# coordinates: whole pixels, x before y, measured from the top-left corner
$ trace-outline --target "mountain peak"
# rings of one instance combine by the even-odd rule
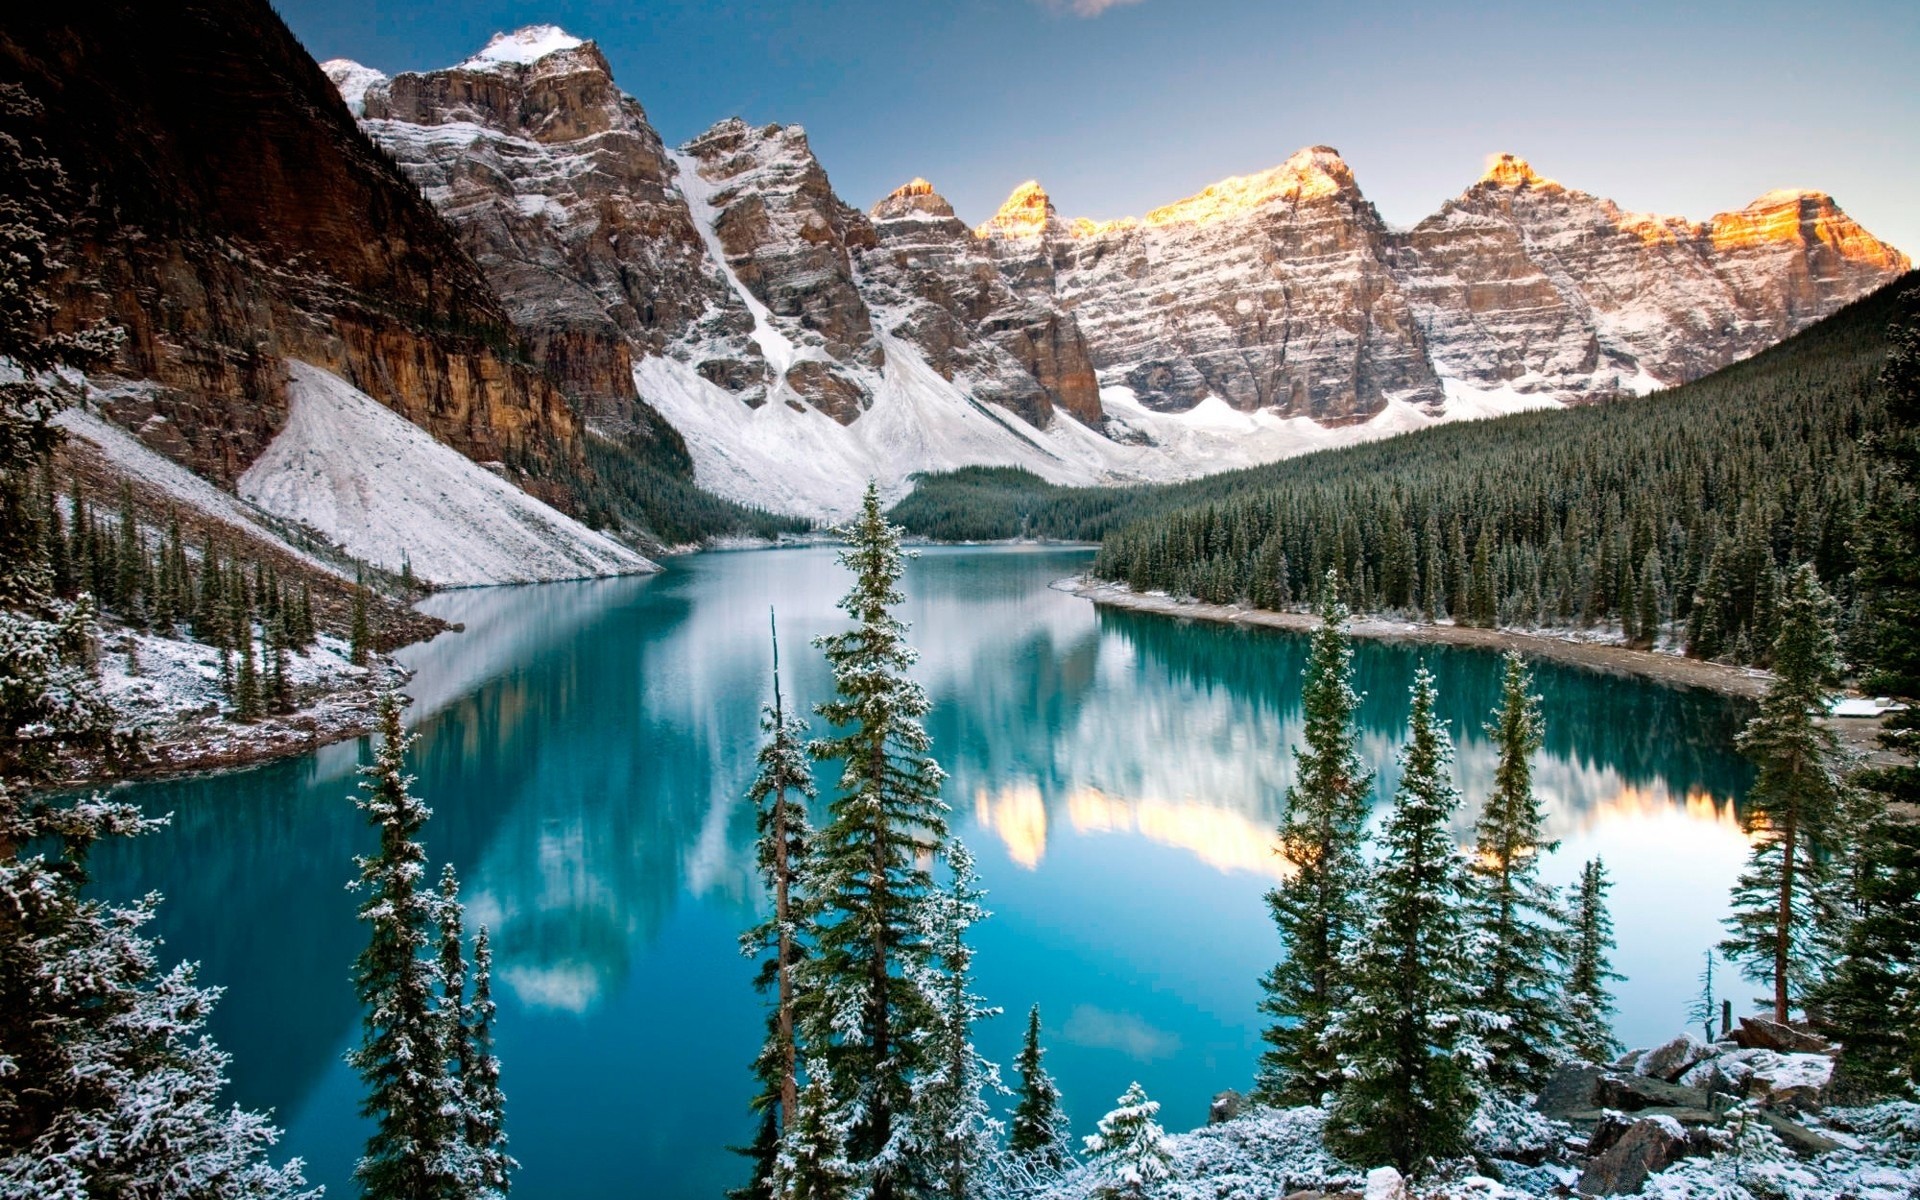
[[[1481,181],[1509,187],[1533,187],[1556,186],[1554,181],[1538,174],[1525,159],[1513,154],[1504,152],[1489,156]]]
[[[952,218],[955,214],[949,202],[937,192],[929,181],[918,176],[897,188],[872,206],[868,215],[876,220],[898,219],[915,216],[931,216],[941,218]]]
[[[460,65],[472,69],[486,69],[502,65],[530,65],[551,54],[580,47],[586,42],[569,34],[557,26],[549,24],[538,24],[523,27],[509,33],[498,33],[476,54]]]
[[[356,119],[365,116],[365,96],[368,89],[385,83],[388,78],[384,73],[349,59],[337,58],[319,64],[322,71],[334,85]]]
[[[993,217],[976,229],[976,235],[982,237],[1021,238],[1061,232],[1063,227],[1047,192],[1036,180],[1029,180],[1017,186]]]
[[[1357,189],[1354,176],[1336,149],[1322,144],[1301,149],[1277,166],[1255,174],[1229,177],[1213,183],[1199,193],[1148,212],[1144,220],[1147,225],[1206,224],[1251,213],[1278,199],[1309,199]],[[1088,227],[1090,233],[1125,222],[1114,222]]]

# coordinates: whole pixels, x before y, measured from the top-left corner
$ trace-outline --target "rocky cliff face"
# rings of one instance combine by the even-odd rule
[[[228,484],[262,451],[286,417],[284,357],[306,360],[336,372],[474,459],[531,462],[571,451],[576,422],[558,386],[524,359],[515,329],[475,264],[432,209],[360,133],[333,87],[267,5],[250,0],[207,0],[160,6],[122,2],[44,7],[11,15],[0,32],[0,80],[17,84],[44,109],[15,133],[39,140],[69,176],[78,210],[62,304],[66,322],[103,317],[127,331],[117,369],[160,386],[130,390],[118,416],[154,449]]]
[[[1143,404],[1160,411],[1185,411],[1211,394],[1244,411],[1267,409],[1333,423],[1377,413],[1389,396],[1420,404],[1438,403],[1442,394],[1405,296],[1388,263],[1389,232],[1336,151],[1313,146],[1266,173],[1226,180],[1137,220],[1062,223],[1039,185],[1024,184],[977,234],[1005,264],[1008,278],[1026,297],[1071,312],[1084,330],[1102,382],[1129,387]]]
[[[799,127],[724,121],[676,151],[665,150],[637,102],[619,92],[597,48],[546,26],[502,36],[465,64],[390,80],[348,62],[327,65],[347,102],[454,225],[546,362],[581,391],[618,400],[627,355],[642,389],[684,432],[701,478],[742,499],[776,474],[824,497],[836,472],[878,476],[896,491],[913,471],[971,461],[1020,463],[1062,481],[1180,477],[1466,416],[1595,399],[1687,380],[1772,344],[1907,269],[1905,257],[1870,237],[1820,193],[1776,193],[1704,223],[1635,214],[1543,178],[1513,156],[1497,157],[1481,180],[1411,231],[1388,228],[1334,149],[1310,146],[1271,170],[1223,181],[1142,217],[1108,222],[1063,219],[1037,181],[1020,185],[999,212],[971,231],[924,179],[910,182],[862,213],[840,200]]]

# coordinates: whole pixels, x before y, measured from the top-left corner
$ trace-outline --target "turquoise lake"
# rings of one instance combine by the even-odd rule
[[[778,606],[787,694],[807,703],[825,696],[830,677],[808,638],[845,626],[834,604],[847,582],[828,547],[693,555],[655,577],[442,593],[425,607],[467,628],[409,650],[416,791],[433,807],[426,850],[462,874],[469,920],[494,932],[503,1070],[518,1200],[611,1196],[712,1200],[743,1179],[750,1060],[764,1019],[736,938],[760,910],[744,802],[769,681],[768,606]],[[1272,842],[1299,728],[1304,638],[1100,610],[1048,585],[1085,568],[1089,552],[1059,549],[927,549],[908,569],[901,615],[911,622],[954,828],[975,851],[994,915],[976,930],[981,990],[1007,1013],[980,1030],[981,1047],[1008,1072],[1028,1005],[1040,1003],[1052,1067],[1080,1134],[1137,1078],[1161,1102],[1169,1129],[1203,1124],[1210,1095],[1249,1083],[1258,1045],[1257,980],[1281,952],[1261,898],[1278,876]],[[211,1028],[233,1061],[235,1099],[274,1111],[313,1181],[346,1198],[365,1127],[356,1114],[359,1086],[341,1056],[360,1034],[349,966],[365,939],[345,885],[374,838],[351,801],[365,742],[224,776],[130,786],[120,793],[173,818],[170,829],[96,853],[96,886],[115,897],[162,891],[163,958],[199,960],[203,981],[227,987]],[[1732,809],[1751,777],[1731,745],[1745,708],[1721,697],[1542,663],[1534,665],[1549,731],[1535,771],[1558,849],[1545,868],[1561,884],[1597,854],[1612,873],[1621,1039],[1643,1045],[1679,1031],[1746,846]],[[1358,642],[1364,750],[1390,797],[1413,673],[1422,658],[1436,673],[1466,801],[1456,827],[1465,842],[1494,763],[1482,726],[1497,698],[1499,658],[1487,652]]]

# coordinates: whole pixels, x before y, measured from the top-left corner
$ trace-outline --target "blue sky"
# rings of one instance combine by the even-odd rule
[[[1460,7],[1403,3],[1225,0],[759,0],[596,2],[589,0],[279,0],[279,10],[317,58],[349,57],[388,72],[450,65],[497,31],[547,21],[599,42],[623,88],[638,98],[669,143],[679,144],[725,116],[803,124],[841,196],[862,208],[915,174],[929,178],[970,224],[984,219],[1020,180],[1040,178],[1066,217],[1116,218],[1188,195],[1219,177],[1262,169],[1311,143],[1338,147],[1387,220],[1409,225],[1472,183],[1492,151],[1521,153],[1542,173],[1633,208],[1704,218],[1780,186],[1824,189],[1871,231],[1920,257],[1920,3],[1499,3]]]

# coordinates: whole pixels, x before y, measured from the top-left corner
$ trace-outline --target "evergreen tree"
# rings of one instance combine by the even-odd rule
[[[449,1196],[476,1197],[482,1194],[480,1163],[465,1136],[471,1117],[466,1087],[475,1072],[476,1049],[472,1041],[471,1014],[466,997],[466,966],[463,935],[464,915],[455,868],[448,862],[441,870],[437,911],[439,941],[436,967],[438,991],[434,1006],[436,1043],[444,1065],[440,1110],[455,1116],[440,1172],[447,1177]]]
[[[1572,917],[1566,986],[1566,1048],[1579,1061],[1596,1064],[1609,1062],[1621,1051],[1612,1029],[1614,1004],[1608,983],[1621,978],[1611,967],[1610,954],[1614,944],[1611,918],[1604,899],[1609,885],[1602,860],[1595,858],[1584,865],[1579,882],[1572,888]]]
[[[369,613],[369,593],[365,583],[356,583],[351,602],[350,631],[350,661],[357,666],[366,666],[372,651],[372,634]]]
[[[1517,651],[1505,657],[1501,706],[1485,728],[1499,750],[1493,786],[1476,827],[1476,854],[1472,862],[1477,1006],[1492,1019],[1482,1038],[1489,1057],[1489,1076],[1495,1087],[1517,1091],[1535,1091],[1553,1065],[1559,1032],[1558,982],[1562,965],[1564,913],[1557,894],[1539,879],[1539,860],[1557,844],[1542,840],[1542,814],[1532,786],[1531,757],[1542,743],[1543,727],[1531,677]]]
[[[780,683],[777,626],[773,630],[773,700],[762,708],[762,728],[768,737],[758,755],[759,770],[746,796],[755,809],[758,838],[755,858],[773,907],[772,915],[742,937],[743,952],[762,961],[755,987],[773,993],[767,1036],[753,1066],[761,1086],[752,1103],[760,1118],[754,1144],[746,1150],[756,1164],[749,1186],[734,1194],[742,1199],[768,1196],[776,1170],[780,1139],[793,1114],[799,1093],[795,975],[805,951],[802,882],[806,871],[811,837],[806,805],[816,795],[806,751],[804,719],[786,712]]]
[[[1288,791],[1278,850],[1294,868],[1294,874],[1266,895],[1287,956],[1264,977],[1261,1011],[1273,1020],[1261,1034],[1268,1047],[1261,1057],[1253,1098],[1270,1105],[1314,1105],[1337,1086],[1341,1073],[1326,1036],[1334,1013],[1346,1000],[1349,982],[1344,971],[1345,954],[1359,923],[1358,903],[1364,872],[1362,849],[1373,776],[1360,765],[1354,719],[1359,699],[1352,686],[1352,651],[1345,632],[1347,609],[1339,599],[1338,576],[1329,571],[1322,589],[1321,623],[1312,636],[1304,683],[1305,745],[1295,750],[1297,781]]]
[[[1005,1095],[997,1066],[983,1058],[973,1046],[974,1025],[1001,1012],[973,994],[972,949],[966,941],[970,927],[987,916],[970,852],[957,838],[948,841],[945,856],[952,874],[949,886],[931,895],[921,907],[922,932],[934,960],[918,969],[918,982],[933,1016],[929,1060],[913,1082],[912,1119],[920,1149],[917,1157],[930,1177],[931,1194],[950,1200],[970,1200],[984,1170],[996,1155],[1002,1124],[990,1115],[987,1094]]]
[[[1901,757],[1895,764],[1860,772],[1856,778],[1880,807],[1858,839],[1853,876],[1853,911],[1834,976],[1820,994],[1819,1016],[1844,1046],[1846,1070],[1872,1091],[1895,1093],[1920,1083],[1920,941],[1920,824],[1886,815],[1886,804],[1920,805],[1920,620],[1920,294],[1909,291],[1894,329],[1882,381],[1888,414],[1888,427],[1873,440],[1875,497],[1863,524],[1858,573],[1866,619],[1864,685],[1904,701],[1908,708],[1887,715],[1880,736],[1881,746]]]
[[[445,1040],[435,1002],[438,968],[428,956],[436,933],[439,903],[424,885],[425,854],[417,839],[431,811],[411,794],[404,756],[411,740],[402,730],[398,697],[389,690],[380,697],[378,716],[381,741],[372,765],[362,769],[364,795],[357,803],[380,836],[377,853],[355,858],[360,873],[353,886],[365,894],[358,915],[370,926],[370,942],[355,962],[355,990],[364,1008],[362,1044],[346,1056],[367,1086],[360,1112],[377,1123],[354,1173],[369,1200],[437,1200],[462,1194],[456,1166],[465,1149],[457,1124],[458,1105],[448,1105],[449,1079]]]
[[[234,693],[235,715],[242,721],[256,721],[262,714],[264,706],[256,656],[252,615],[250,610],[244,610],[235,627],[238,646],[238,665]]]
[[[1785,1023],[1792,1009],[1824,972],[1816,940],[1833,904],[1830,855],[1838,847],[1834,835],[1848,800],[1838,736],[1817,718],[1839,669],[1832,605],[1810,565],[1796,570],[1778,613],[1779,632],[1772,649],[1774,677],[1756,715],[1740,735],[1739,746],[1757,766],[1756,780],[1746,799],[1743,822],[1753,843],[1747,864],[1733,889],[1733,913],[1726,920],[1729,935],[1718,948],[1752,980],[1770,985],[1773,1019]]]
[[[507,1138],[504,1129],[505,1098],[500,1087],[500,1064],[493,1052],[493,1025],[496,1013],[491,989],[492,955],[489,930],[482,925],[476,933],[474,945],[474,984],[467,1025],[467,1074],[463,1077],[465,1138],[470,1153],[477,1159],[481,1198],[506,1196],[510,1192],[511,1174],[520,1165],[506,1152]]]
[[[0,1046],[0,1193],[10,1197],[147,1197],[204,1200],[278,1200],[306,1193],[299,1160],[275,1168],[265,1157],[280,1135],[266,1117],[222,1102],[229,1059],[208,1037],[204,1026],[220,990],[198,986],[192,963],[161,972],[144,926],[154,917],[157,896],[123,907],[82,898],[87,852],[100,839],[140,834],[158,825],[131,808],[94,797],[63,805],[23,801],[0,779]],[[40,848],[32,855],[17,853],[29,843]]]
[[[1172,1160],[1170,1144],[1156,1118],[1161,1104],[1148,1098],[1142,1087],[1136,1080],[1118,1100],[1118,1106],[1098,1122],[1099,1134],[1087,1136],[1084,1144],[1096,1169],[1109,1181],[1101,1195],[1139,1199],[1153,1193],[1150,1189],[1170,1175]]]
[[[1014,1062],[1020,1077],[1017,1105],[1012,1113],[1008,1149],[1017,1162],[1031,1173],[1058,1172],[1068,1164],[1071,1146],[1069,1122],[1062,1106],[1058,1086],[1043,1066],[1044,1051],[1040,1042],[1041,1023],[1039,1005],[1031,1007],[1023,1047]]]
[[[1407,1175],[1466,1151],[1466,1127],[1476,1107],[1485,1055],[1477,1038],[1479,1019],[1469,1008],[1472,967],[1463,894],[1467,884],[1465,865],[1448,832],[1459,798],[1452,780],[1452,744],[1435,715],[1433,678],[1423,666],[1415,676],[1409,743],[1400,757],[1401,781],[1381,836],[1383,853],[1365,898],[1370,917],[1363,935],[1351,945],[1347,966],[1354,993],[1335,1019],[1329,1035],[1343,1063],[1343,1080],[1330,1110],[1327,1133],[1329,1147],[1353,1162],[1391,1163]]]
[[[845,1200],[856,1195],[860,1171],[848,1156],[849,1128],[847,1111],[831,1092],[828,1072],[809,1061],[804,1072],[808,1081],[799,1094],[795,1113],[782,1139],[771,1193],[786,1200]]]
[[[843,763],[830,821],[816,840],[807,892],[817,951],[801,970],[802,1026],[811,1068],[820,1070],[836,1112],[822,1115],[823,1126],[844,1126],[849,1157],[874,1200],[889,1200],[913,1168],[905,1125],[912,1078],[922,1066],[935,1018],[914,978],[930,954],[918,914],[932,883],[922,857],[945,844],[945,806],[938,796],[944,773],[928,755],[929,740],[919,719],[929,710],[925,692],[905,674],[916,654],[905,642],[906,627],[889,610],[903,599],[896,586],[903,570],[898,531],[882,514],[876,485],[868,485],[860,515],[840,532],[849,544],[839,559],[856,577],[840,608],[857,623],[851,631],[816,639],[834,672],[837,697],[816,707],[836,733],[810,747],[815,759]]]
[[[1715,1038],[1714,1027],[1719,1011],[1713,970],[1715,958],[1714,950],[1710,949],[1705,952],[1703,971],[1699,977],[1700,990],[1688,1012],[1689,1022],[1700,1026],[1703,1031],[1703,1039],[1710,1042]]]

